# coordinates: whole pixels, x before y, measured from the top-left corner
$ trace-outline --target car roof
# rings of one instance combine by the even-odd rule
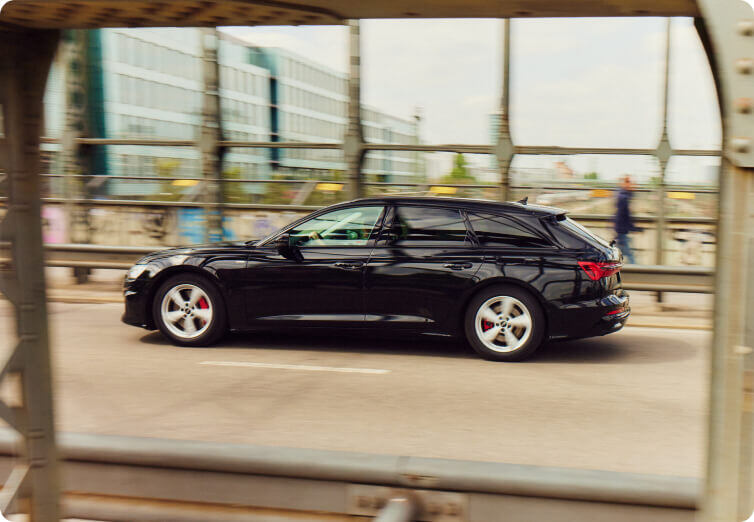
[[[346,204],[361,203],[417,205],[424,206],[449,206],[461,208],[468,210],[499,212],[515,212],[539,215],[556,215],[566,213],[564,209],[539,205],[524,204],[517,202],[502,202],[489,200],[447,197],[399,196],[384,196],[356,199]]]

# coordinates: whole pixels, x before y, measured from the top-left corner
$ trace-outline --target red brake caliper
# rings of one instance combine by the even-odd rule
[[[485,319],[483,319],[482,322],[482,330],[485,331],[489,330],[490,329],[494,326],[491,322]]]
[[[197,304],[200,309],[207,309],[209,308],[209,304],[208,303],[204,297],[201,297],[197,303]],[[205,322],[204,320],[203,323]]]

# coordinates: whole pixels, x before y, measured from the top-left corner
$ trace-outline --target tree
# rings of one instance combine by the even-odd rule
[[[591,172],[584,174],[583,178],[585,179],[583,180],[592,180],[596,181],[599,180],[599,174],[596,172]]]
[[[471,175],[467,166],[466,160],[463,154],[457,153],[454,159],[454,166],[450,173],[443,177],[441,181],[444,184],[475,184],[476,180],[473,175]]]
[[[224,184],[224,191],[225,201],[229,203],[246,203],[248,198],[245,183],[235,182],[229,182]],[[233,167],[224,171],[224,179],[233,180],[241,180],[241,171],[239,167]]]
[[[159,201],[180,201],[183,197],[183,192],[182,187],[184,182],[188,183],[192,180],[182,180],[177,183],[174,179],[176,171],[180,168],[180,160],[172,158],[156,158],[154,161],[154,167],[158,177],[169,178],[164,181],[159,181],[158,193],[148,196],[149,199],[153,199]]]

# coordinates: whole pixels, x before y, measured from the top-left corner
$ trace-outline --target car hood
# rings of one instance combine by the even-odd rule
[[[186,256],[190,257],[226,253],[240,250],[247,251],[254,248],[255,241],[226,241],[221,242],[164,249],[146,255],[139,260],[137,264],[143,264],[165,259],[175,256]]]

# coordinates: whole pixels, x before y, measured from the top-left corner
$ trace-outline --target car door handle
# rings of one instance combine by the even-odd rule
[[[471,268],[473,266],[472,263],[448,263],[443,265],[445,266],[443,267],[448,268],[454,270],[462,270]]]
[[[333,265],[339,268],[354,270],[363,267],[364,263],[360,261],[357,261],[353,262],[337,262]]]

